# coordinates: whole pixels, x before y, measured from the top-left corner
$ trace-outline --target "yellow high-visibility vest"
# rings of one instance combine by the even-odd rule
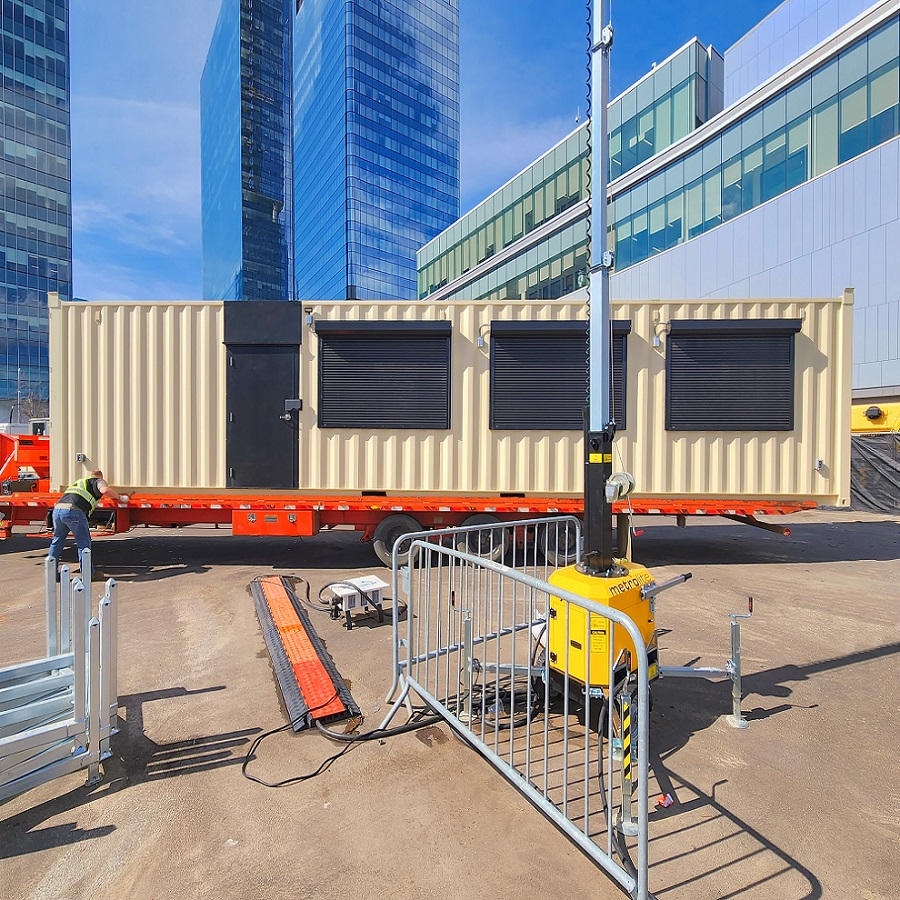
[[[87,484],[89,480],[94,480],[96,479],[82,478],[73,483],[66,489],[65,494],[74,494],[82,498],[88,502],[90,507],[88,515],[93,512],[99,501],[90,491]]]

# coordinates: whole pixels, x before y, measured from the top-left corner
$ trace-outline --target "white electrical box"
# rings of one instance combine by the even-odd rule
[[[382,593],[389,585],[376,576],[362,576],[355,578],[347,579],[330,587],[333,594],[341,599],[341,610],[346,613],[364,608],[367,605],[372,605],[380,609],[382,605]]]

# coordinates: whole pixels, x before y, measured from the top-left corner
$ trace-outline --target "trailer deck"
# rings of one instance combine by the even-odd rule
[[[550,515],[583,515],[583,497],[382,495],[362,493],[337,495],[305,494],[290,491],[254,492],[243,491],[150,493],[132,493],[128,503],[100,503],[95,514],[95,523],[101,532],[121,534],[139,526],[178,527],[201,524],[230,526],[235,534],[275,536],[310,536],[341,525],[363,532],[363,540],[370,540],[377,526],[389,515],[401,513],[413,517],[422,528],[456,526],[474,514],[491,514],[500,521]],[[758,516],[780,516],[816,508],[815,501],[797,499],[634,497],[613,506],[616,514],[659,515],[680,518],[690,516],[722,516],[789,535],[788,528],[757,520]],[[54,505],[61,496],[58,492],[29,492],[0,497],[0,540],[8,536],[13,528],[47,524]]]

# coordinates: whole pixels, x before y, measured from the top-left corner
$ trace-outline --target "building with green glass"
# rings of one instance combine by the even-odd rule
[[[685,297],[838,297],[845,287],[855,287],[853,382],[856,397],[900,397],[900,136],[900,20],[896,3],[865,0],[837,4],[788,0],[725,53],[724,58],[693,41],[610,104],[609,247],[615,254],[613,299],[675,299]],[[585,284],[588,270],[587,129],[582,126],[418,252],[419,297],[432,300],[530,299],[563,297]],[[694,88],[682,89],[687,76]]]

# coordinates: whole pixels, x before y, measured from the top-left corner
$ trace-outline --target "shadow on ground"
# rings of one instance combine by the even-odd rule
[[[895,519],[873,520],[853,520],[849,513],[847,521],[790,523],[791,535],[786,537],[743,525],[723,527],[721,522],[714,520],[707,524],[689,524],[686,528],[664,525],[655,525],[645,529],[643,535],[635,539],[634,557],[649,568],[666,565],[696,564],[713,565],[768,563],[823,563],[866,560],[877,561],[893,561],[900,558],[900,522]],[[770,520],[777,523],[777,516]]]
[[[42,823],[141,782],[177,777],[181,775],[241,764],[244,758],[243,748],[262,729],[256,728],[200,736],[162,744],[152,741],[144,732],[144,708],[147,703],[188,697],[225,690],[224,685],[193,690],[179,687],[123,696],[119,699],[120,732],[111,739],[112,756],[103,763],[103,777],[97,785],[82,785],[66,794],[28,808],[0,823],[0,860],[105,836],[115,830],[114,825],[82,829],[73,822],[41,828]]]
[[[715,784],[708,793],[668,767],[667,760],[699,733],[716,723],[731,706],[731,681],[714,683],[704,680],[661,680],[653,686],[654,710],[651,716],[651,773],[661,794],[671,793],[676,803],[668,809],[657,808],[649,815],[655,842],[717,822],[727,834],[704,845],[702,833],[693,835],[693,852],[701,861],[702,851],[714,848],[729,861],[698,870],[695,875],[667,884],[656,892],[657,898],[689,896],[707,877],[728,867],[735,891],[723,896],[732,897],[765,885],[787,900],[816,900],[823,896],[822,886],[813,872],[726,806],[715,794],[724,781]],[[895,664],[900,651],[900,641],[803,665],[786,665],[744,676],[743,695],[757,698],[758,705],[748,710],[746,700],[744,714],[749,721],[758,721],[796,710],[800,713],[816,707],[788,703],[796,685],[823,673],[882,660],[885,677]]]
[[[164,530],[140,529],[114,540],[97,539],[94,543],[95,562],[101,575],[127,582],[156,581],[184,574],[200,574],[222,564],[278,570],[363,569],[381,567],[370,543],[361,542],[357,533],[345,531],[321,534],[311,539],[232,536],[229,531],[204,528]],[[790,522],[791,535],[786,537],[743,525],[723,526],[721,519],[682,527],[653,523],[635,539],[635,557],[648,567],[671,565],[724,565],[766,563],[807,564],[865,560],[892,561],[900,558],[900,521],[894,518],[861,520],[842,512],[848,518],[827,522]],[[8,550],[32,550],[35,561],[42,561],[46,553],[45,542],[18,535],[9,540]],[[74,567],[77,559],[74,546],[69,543],[63,553],[63,561]]]

